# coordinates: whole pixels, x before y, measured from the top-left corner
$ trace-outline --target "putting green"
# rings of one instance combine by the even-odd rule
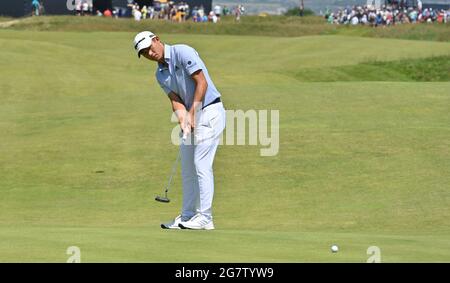
[[[450,82],[302,82],[297,75],[310,69],[355,65],[370,60],[390,61],[450,54],[450,43],[336,36],[314,36],[295,38],[161,34],[162,41],[190,44],[195,47],[204,59],[228,109],[274,109],[280,112],[280,144],[278,156],[260,157],[261,146],[220,146],[215,162],[216,189],[214,207],[216,231],[167,231],[159,229],[159,223],[176,216],[181,205],[180,176],[176,176],[170,195],[172,202],[168,204],[157,203],[152,198],[162,192],[178,149],[169,140],[174,123],[170,122],[171,106],[154,79],[155,64],[137,59],[132,47],[133,33],[115,32],[38,32],[0,30],[0,131],[2,135],[0,147],[0,262],[63,262],[67,261],[66,249],[70,246],[80,247],[82,262],[141,262],[366,262],[368,246],[379,246],[382,261],[450,261],[450,186],[450,143]],[[336,255],[330,252],[330,244],[339,244],[340,250]]]

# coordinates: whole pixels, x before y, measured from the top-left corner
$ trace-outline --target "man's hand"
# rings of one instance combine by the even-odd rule
[[[188,136],[191,132],[191,125],[189,121],[189,114],[188,112],[184,112],[183,118],[179,118],[180,126],[183,133],[183,139]]]
[[[195,120],[196,122],[195,117],[196,119],[195,114],[195,110],[193,106],[187,114],[187,120],[190,128],[193,129],[195,128]]]
[[[182,101],[176,93],[172,92],[168,94],[168,96],[171,102],[172,108],[178,119],[180,126],[180,127],[183,132],[183,136],[187,135],[191,132],[191,128],[189,119],[189,113],[187,112],[185,107]]]

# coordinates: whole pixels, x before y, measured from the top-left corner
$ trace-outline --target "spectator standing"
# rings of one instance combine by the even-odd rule
[[[169,5],[170,3],[167,2],[167,0],[160,0],[161,4],[161,11],[160,18],[166,19],[166,20],[170,19],[170,11],[171,9]]]
[[[333,24],[334,22],[334,14],[332,13],[330,13],[327,19],[327,21],[329,24]]]
[[[39,1],[40,0],[33,0],[32,3],[32,5],[34,13],[35,16],[39,16],[40,9],[40,5],[41,5]]]
[[[155,14],[154,13],[154,8],[153,6],[149,6],[148,9],[148,15],[150,19],[154,19]]]
[[[410,13],[409,14],[410,21],[415,24],[417,22],[417,18],[418,14],[416,10],[411,9]]]
[[[88,15],[89,11],[89,5],[87,1],[88,0],[83,0],[82,5],[82,14],[83,16]]]
[[[218,18],[214,12],[215,11],[210,11],[208,18],[208,21],[210,21],[214,23],[217,23],[218,19]]]
[[[194,6],[192,10],[192,20],[195,22],[199,21],[198,20],[198,7],[196,6]]]
[[[241,15],[244,15],[245,11],[245,9],[244,5],[240,5]]]
[[[222,7],[219,5],[215,5],[214,8],[214,13],[217,19],[217,21],[219,21],[222,13]]]
[[[361,20],[360,20],[363,25],[367,25],[368,23],[368,19],[366,14],[363,14],[361,18]]]
[[[438,23],[443,23],[444,21],[443,22],[444,15],[442,10],[437,13],[437,17],[436,19]]]
[[[369,24],[372,26],[375,26],[376,24],[376,14],[374,10],[371,10],[368,17]]]
[[[145,20],[147,17],[148,9],[147,11],[147,7],[148,6],[144,5],[141,10],[142,18],[143,19]]]
[[[238,5],[235,9],[235,20],[238,22],[240,22],[240,18],[242,13],[241,6],[242,5]]]
[[[376,26],[382,25],[383,23],[383,17],[381,13],[382,12],[378,10],[376,16]]]
[[[160,1],[154,1],[154,18],[159,19],[161,16],[161,5]]]
[[[75,0],[75,5],[76,15],[79,16],[81,15],[82,11],[82,0]]]
[[[224,4],[223,11],[223,15],[226,16],[229,14],[230,14],[230,12],[229,8],[225,5]]]
[[[135,21],[140,21],[142,17],[142,14],[140,10],[139,11],[139,6],[135,6],[135,8],[133,14]]]
[[[177,8],[177,6],[173,5],[172,1],[169,5],[170,9],[170,13],[169,11],[170,16],[169,19],[175,22],[181,22],[181,13]]]
[[[204,21],[205,14],[203,5],[202,4],[198,10],[198,15],[200,19],[200,22]]]
[[[182,22],[186,21],[188,14],[189,7],[187,3],[183,2],[182,1],[179,5],[179,10],[181,14],[181,20]]]
[[[89,14],[92,15],[93,15],[93,0],[88,0],[88,6]]]

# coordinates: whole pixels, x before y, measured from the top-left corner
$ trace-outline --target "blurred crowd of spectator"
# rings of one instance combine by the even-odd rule
[[[199,7],[195,6],[192,8],[185,2],[173,3],[175,2],[164,0],[154,1],[152,6],[144,6],[140,7],[137,3],[129,4],[128,7],[131,11],[132,17],[137,21],[149,19],[161,19],[170,20],[176,22],[183,22],[187,20],[191,20],[195,22],[212,22],[216,23],[220,20],[222,16],[226,16],[232,14],[236,15],[236,20],[239,21],[241,16],[245,11],[244,5],[238,5],[231,10],[226,6],[215,5],[209,13],[206,12],[203,6]]]
[[[351,8],[341,9],[334,12],[327,11],[325,14],[325,19],[331,24],[356,25],[385,26],[410,23],[430,23],[434,22],[443,23],[448,23],[450,20],[450,10],[434,10],[431,8],[422,9],[422,2],[419,0],[416,7],[409,7],[402,1],[396,1],[395,4],[387,5],[383,5],[378,9],[373,6],[355,6]]]
[[[93,15],[105,17],[113,17],[117,18],[126,17],[132,17],[135,21],[161,19],[177,22],[184,22],[188,20],[196,22],[212,22],[216,23],[220,20],[222,16],[233,15],[235,16],[236,21],[240,21],[241,16],[245,13],[245,9],[243,5],[237,5],[231,9],[226,6],[216,5],[208,14],[203,6],[199,7],[195,6],[191,8],[186,2],[180,2],[176,3],[172,1],[164,0],[155,0],[151,6],[140,6],[136,2],[128,4],[127,7],[115,7],[112,9],[105,9],[104,11],[96,10],[92,0],[74,0],[73,5],[74,14],[78,16],[84,16]],[[32,0],[33,14],[37,16],[43,14],[43,3],[39,0]]]
[[[129,4],[127,8],[131,9],[131,14],[136,21],[148,19],[163,19],[170,20],[178,22],[182,22],[186,21],[190,8],[188,4],[184,2],[180,2],[176,4],[174,2],[160,1],[154,1],[152,6],[145,6],[140,7],[137,3]]]

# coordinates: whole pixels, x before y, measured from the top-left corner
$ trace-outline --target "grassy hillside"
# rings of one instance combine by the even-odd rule
[[[13,23],[2,23],[5,27],[18,30],[49,31],[81,31],[85,32],[100,31],[126,31],[133,32],[148,29],[158,33],[195,34],[245,35],[253,35],[279,37],[294,37],[312,35],[335,35],[358,36],[381,38],[392,38],[418,40],[450,41],[450,30],[447,25],[438,24],[428,25],[402,25],[386,28],[355,27],[328,25],[322,17],[296,17],[274,16],[263,17],[253,16],[244,16],[240,23],[235,22],[233,17],[225,17],[219,24],[186,22],[182,24],[163,21],[146,21],[136,22],[131,19],[111,19],[92,17],[56,16],[52,17],[39,17],[25,18]]]
[[[383,261],[450,261],[450,219],[449,168],[450,149],[449,81],[431,82],[409,81],[377,81],[359,76],[357,81],[301,82],[298,76],[303,70],[354,66],[372,60],[381,62],[449,55],[450,43],[343,36],[307,36],[295,38],[283,37],[176,34],[161,33],[162,41],[173,43],[187,43],[196,48],[204,59],[228,109],[276,109],[280,111],[280,151],[276,157],[260,157],[260,146],[220,146],[215,163],[215,231],[162,231],[158,224],[177,215],[181,202],[180,176],[175,177],[170,204],[155,203],[153,197],[161,193],[178,149],[169,142],[172,129],[169,104],[153,77],[155,67],[152,63],[137,59],[131,44],[134,32],[47,32],[0,30],[0,99],[0,130],[3,134],[0,149],[0,261],[39,261],[66,262],[66,248],[73,245],[81,247],[82,261],[135,262],[221,261],[231,262],[366,262],[366,249],[373,244],[381,248]],[[335,242],[342,248],[338,254],[331,254],[328,247]],[[307,80],[318,81],[323,74],[318,72]]]
[[[395,61],[372,61],[364,62],[354,65],[342,66],[334,67],[306,68],[296,73],[297,78],[302,81],[330,82],[343,81],[393,81],[428,82],[439,81],[446,82],[450,81],[450,55],[441,56],[416,59],[406,59]]]

